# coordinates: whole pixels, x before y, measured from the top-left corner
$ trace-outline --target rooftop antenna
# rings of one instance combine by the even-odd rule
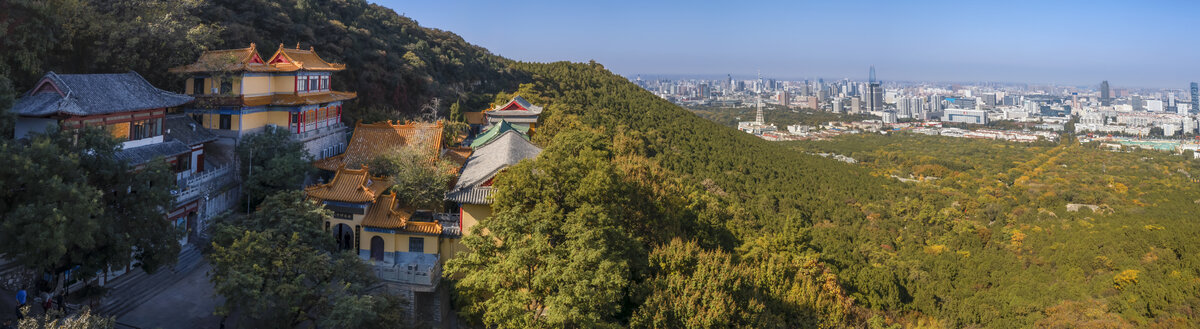
[[[762,125],[764,124],[764,119],[762,107],[761,96],[761,92],[756,93],[756,107],[757,105],[756,120],[757,124]],[[760,82],[760,89],[762,88],[761,83],[762,79],[761,75],[761,71],[758,71],[758,78]]]

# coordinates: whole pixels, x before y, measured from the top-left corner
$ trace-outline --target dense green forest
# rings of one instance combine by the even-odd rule
[[[904,307],[931,314],[955,326],[978,325],[1001,327],[1051,326],[1066,327],[1089,325],[1108,327],[1194,327],[1194,309],[1200,305],[1200,241],[1193,238],[1200,230],[1194,223],[1200,202],[1200,186],[1191,179],[1200,172],[1200,163],[1186,157],[1151,151],[1113,152],[1068,140],[1058,145],[1040,145],[907,134],[893,136],[867,135],[842,136],[834,140],[787,143],[795,149],[810,152],[834,152],[854,157],[875,176],[917,179],[903,188],[892,190],[893,198],[869,217],[871,222],[830,229],[851,232],[868,243],[856,248],[872,254],[872,262],[899,274],[911,297]],[[837,239],[822,242],[836,245]]]
[[[13,0],[0,3],[0,72],[0,76],[10,81],[11,87],[0,81],[0,96],[27,91],[46,70],[61,73],[104,73],[137,71],[153,84],[167,90],[182,92],[184,76],[168,73],[168,68],[193,62],[203,50],[246,47],[255,42],[262,56],[270,56],[281,43],[289,47],[313,48],[327,61],[347,64],[348,69],[337,73],[331,82],[334,90],[357,91],[359,96],[352,105],[357,111],[347,113],[348,120],[427,116],[431,108],[444,113],[456,101],[471,109],[485,106],[490,99],[486,94],[514,89],[523,74],[509,69],[504,59],[449,32],[423,27],[390,9],[361,0],[325,1],[299,0],[270,1],[264,0],[174,0]]]
[[[556,154],[581,158],[600,148],[599,162],[638,163],[632,168],[617,168],[615,175],[655,202],[660,214],[605,213],[604,217],[631,218],[632,223],[608,223],[600,226],[641,245],[621,252],[626,267],[611,285],[636,287],[622,299],[632,302],[594,318],[626,325],[656,327],[699,326],[791,327],[803,325],[762,319],[814,317],[826,326],[1041,327],[1192,327],[1200,282],[1200,243],[1187,239],[1199,233],[1190,220],[1199,208],[1200,194],[1190,177],[1200,172],[1195,160],[1156,152],[1113,153],[1067,140],[1059,144],[1025,144],[915,135],[851,135],[828,142],[770,143],[702,119],[640,89],[594,63],[516,63],[514,67],[533,73],[534,83],[523,85],[519,93],[549,106],[535,141],[550,146],[529,172],[553,173]],[[529,213],[541,209],[589,209],[596,204],[552,204],[520,192],[514,200],[498,196],[498,212]],[[804,287],[821,276],[837,284],[832,296],[795,288],[808,304],[785,300],[771,293],[775,285]],[[783,284],[762,277],[781,260],[761,257],[763,249],[775,256],[809,260]],[[556,184],[514,174],[497,182],[498,188],[553,189]],[[477,299],[506,289],[473,283],[490,276],[468,277],[465,291]],[[486,264],[502,258],[504,249],[467,264],[466,271],[506,273]],[[828,151],[855,157],[864,164],[850,165],[807,154]],[[525,227],[517,217],[499,216],[485,227]],[[488,310],[467,308],[491,324],[510,323]],[[764,305],[718,303],[731,296],[750,296]],[[598,138],[605,147],[580,148],[576,142]],[[551,230],[570,242],[577,227]],[[517,236],[546,233],[519,229],[508,233]],[[672,208],[671,196],[685,195],[679,208]],[[507,252],[540,254],[521,245]],[[734,283],[700,287],[693,281]],[[712,275],[712,266],[737,274]],[[599,194],[640,195],[633,192],[607,191]],[[585,184],[563,177],[568,187]],[[553,218],[578,217],[569,210]],[[598,251],[617,247],[595,242]],[[631,202],[601,199],[600,204]],[[555,149],[563,144],[576,145],[562,151]],[[687,204],[707,200],[701,208]],[[644,220],[659,225],[647,229]]]
[[[432,109],[447,112],[455,101],[470,111],[517,93],[546,108],[533,140],[545,149],[539,158],[511,168],[496,180],[495,217],[480,222],[502,245],[473,234],[463,241],[474,250],[446,266],[464,322],[491,327],[779,327],[1042,327],[1053,328],[1194,327],[1200,302],[1200,228],[1190,222],[1200,210],[1200,192],[1191,177],[1200,173],[1195,161],[1156,152],[1113,153],[1073,142],[1033,145],[912,135],[848,135],[831,141],[774,143],[722,126],[751,112],[695,114],[659,98],[595,63],[521,63],[495,56],[449,32],[425,28],[389,9],[361,1],[129,1],[1,1],[0,108],[16,93],[26,91],[43,72],[96,73],[135,70],[163,89],[182,89],[181,79],[165,69],[192,61],[201,50],[240,47],[254,41],[266,53],[278,44],[314,46],[323,57],[350,67],[335,76],[333,88],[360,92],[357,103],[347,105],[346,120],[411,118]],[[797,123],[832,121],[819,113],[771,111]],[[859,159],[857,166],[809,154],[835,152]]]

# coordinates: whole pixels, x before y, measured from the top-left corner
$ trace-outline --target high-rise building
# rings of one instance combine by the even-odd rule
[[[1100,101],[1102,106],[1111,106],[1111,90],[1107,80],[1101,82],[1100,89]]]
[[[985,93],[980,96],[981,99],[984,106],[991,107],[993,107],[997,105],[997,95],[993,93]]]
[[[1196,82],[1192,82],[1190,85],[1190,89],[1191,111],[1195,111],[1200,110],[1200,85]]]
[[[872,112],[877,111],[881,111],[883,108],[883,91],[881,85],[877,80],[874,66],[872,65],[870,69],[868,87],[864,100],[866,104],[867,110]]]
[[[929,95],[928,105],[925,111],[930,112],[939,112],[945,109],[943,102],[945,97],[938,95]]]
[[[1130,104],[1132,107],[1133,111],[1142,111],[1144,110],[1142,98],[1139,96],[1131,96],[1130,100]]]
[[[763,125],[764,123],[764,116],[762,108],[761,95],[762,94],[758,94],[756,97],[756,105],[757,109],[756,114],[756,118],[755,122],[759,125]],[[761,82],[761,78],[760,76],[760,80]]]
[[[781,90],[776,93],[775,98],[777,102],[781,105],[785,107],[790,107],[791,96],[787,90]]]
[[[896,103],[897,110],[896,113],[899,118],[907,118],[918,117],[921,112],[922,104],[922,98],[910,96],[897,98]]]
[[[1161,112],[1165,110],[1163,101],[1154,99],[1144,100],[1145,107],[1148,112]]]

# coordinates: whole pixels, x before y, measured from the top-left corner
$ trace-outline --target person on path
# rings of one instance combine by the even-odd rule
[[[58,305],[58,309],[65,314],[66,313],[65,296],[66,292],[65,291],[60,293],[55,297],[55,301]]]
[[[42,296],[43,300],[43,308],[44,312],[48,312],[51,310],[52,306],[53,300],[52,296],[50,292],[43,292]]]
[[[17,320],[23,319],[22,308],[26,305],[27,299],[27,291],[23,288],[16,293],[16,297],[17,303],[16,310]]]

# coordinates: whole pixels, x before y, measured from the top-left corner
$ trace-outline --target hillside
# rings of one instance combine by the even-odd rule
[[[371,120],[428,115],[427,105],[444,112],[456,101],[468,108],[483,107],[490,99],[489,93],[516,88],[516,82],[527,79],[520,73],[507,69],[507,61],[480,47],[469,44],[453,33],[424,27],[390,9],[359,0],[339,1],[254,0],[174,1],[95,0],[91,1],[52,0],[48,1],[7,1],[0,3],[0,18],[7,30],[0,42],[0,76],[7,77],[13,86],[12,90],[0,90],[0,94],[25,92],[46,71],[52,70],[60,73],[88,73],[137,71],[152,83],[167,90],[182,91],[184,77],[166,72],[168,68],[193,62],[202,50],[245,47],[255,42],[266,57],[281,44],[291,47],[314,47],[326,60],[347,64],[349,69],[338,73],[333,80],[333,89],[359,92],[359,96],[346,118],[351,122],[360,118]]]
[[[851,326],[888,323],[956,327],[1075,327],[1089,324],[1116,328],[1136,326],[1185,327],[1194,320],[1191,312],[1200,302],[1194,295],[1200,275],[1195,252],[1200,244],[1187,238],[1199,233],[1189,219],[1199,208],[1200,188],[1190,178],[1200,173],[1200,165],[1185,158],[1152,152],[1115,153],[1073,142],[1021,144],[942,137],[849,135],[831,142],[772,143],[698,117],[643,90],[595,63],[514,63],[514,68],[532,73],[534,83],[522,85],[520,94],[548,105],[536,141],[550,145],[549,154],[560,144],[572,145],[567,154],[581,153],[577,141],[598,138],[616,154],[605,159],[621,164],[626,153],[650,168],[617,171],[635,186],[669,193],[643,195],[664,209],[654,227],[625,226],[627,239],[641,241],[643,253],[633,252],[631,260],[647,257],[652,262],[642,277],[632,264],[628,281],[650,285],[654,293],[631,310],[633,324],[721,323],[730,325],[765,326],[743,317],[814,316],[837,320],[820,325]],[[746,305],[727,305],[717,312],[706,297],[738,294],[745,288],[762,301],[774,300],[763,278],[779,259],[763,258],[759,252],[807,260],[813,265],[800,273],[829,273],[837,288],[828,290],[852,298],[851,307],[833,307],[818,301],[815,314]],[[758,281],[750,287],[722,286],[696,292],[690,284],[728,279],[707,274],[714,267],[747,274],[733,277]],[[718,200],[700,208],[722,210],[688,217],[691,206],[672,208],[671,189],[682,189],[685,201]],[[835,152],[861,160],[861,165],[851,165],[807,154]],[[726,256],[706,253],[732,253],[722,266],[677,256],[681,253],[721,260]],[[798,295],[837,304],[837,298],[804,291]],[[1068,204],[1094,205],[1097,210],[1069,210]],[[888,176],[929,180],[923,183],[902,183]],[[635,217],[634,223],[656,218],[615,212],[611,215]],[[681,230],[664,230],[681,221],[694,223]],[[639,174],[660,167],[664,170],[658,177]],[[698,241],[681,246],[673,238]],[[679,268],[662,264],[700,264]],[[517,198],[516,204],[541,203]]]
[[[1195,321],[1200,264],[1194,219],[1200,192],[1189,179],[1200,172],[1193,162],[1147,152],[1113,153],[1078,145],[1025,145],[905,136],[852,136],[829,142],[771,143],[710,121],[659,98],[595,63],[527,63],[508,61],[449,32],[423,27],[389,9],[358,0],[72,1],[0,1],[4,38],[0,38],[0,108],[13,93],[27,90],[43,72],[81,73],[136,71],[164,89],[182,89],[181,77],[168,74],[165,68],[191,62],[200,51],[257,43],[265,52],[279,45],[313,47],[330,61],[347,63],[349,69],[335,76],[333,88],[360,92],[357,102],[346,106],[346,120],[404,119],[423,115],[436,97],[438,112],[458,101],[467,109],[479,109],[517,93],[546,108],[533,140],[545,149],[538,160],[515,166],[497,179],[496,218],[479,224],[508,239],[502,248],[480,238],[470,243],[480,252],[447,265],[447,271],[466,276],[456,283],[456,304],[467,322],[496,327],[887,327],[891,325],[946,327],[1187,326]],[[807,153],[832,152],[859,158],[861,165],[851,165]],[[1099,211],[1066,211],[1066,203],[1097,205]],[[889,176],[937,179],[916,184],[901,183]]]

